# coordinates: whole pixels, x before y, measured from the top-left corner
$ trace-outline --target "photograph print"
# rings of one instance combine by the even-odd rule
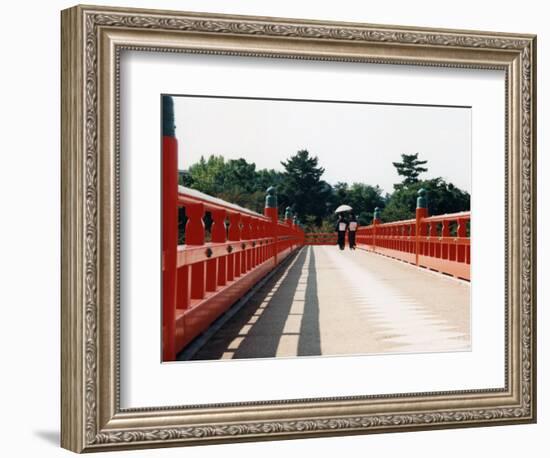
[[[172,94],[161,96],[162,157],[162,361],[195,361],[261,358],[286,358],[471,351],[470,249],[471,147],[471,107],[320,100],[301,100]]]

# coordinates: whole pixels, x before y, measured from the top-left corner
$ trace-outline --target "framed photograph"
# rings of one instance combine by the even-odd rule
[[[62,11],[62,408],[61,446],[79,452],[525,423],[536,422],[536,81],[536,39],[534,35],[83,6]]]

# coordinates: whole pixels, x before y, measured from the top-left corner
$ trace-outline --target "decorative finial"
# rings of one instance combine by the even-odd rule
[[[427,208],[427,192],[425,189],[421,188],[418,190],[417,207],[418,209],[422,208],[423,209]]]
[[[175,126],[174,105],[172,96],[162,95],[162,126],[163,136],[171,137],[175,137]]]
[[[276,188],[272,186],[271,186],[267,189],[266,193],[267,193],[265,201],[265,207],[268,208],[276,208],[278,204],[277,199]]]

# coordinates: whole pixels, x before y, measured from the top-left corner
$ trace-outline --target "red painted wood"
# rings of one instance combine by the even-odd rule
[[[241,230],[240,225],[241,219],[241,215],[237,213],[232,213],[229,217],[229,221],[228,239],[231,241],[241,241]],[[237,252],[238,248],[238,244],[231,244],[234,254],[230,255],[231,261],[231,267],[230,265],[231,272],[230,276],[232,281],[234,277],[235,278],[240,276],[241,272],[241,254]]]
[[[194,305],[192,309],[184,315],[184,320],[185,328],[187,332],[183,344],[184,346],[191,342],[194,338],[203,332],[216,319],[238,300],[265,275],[273,268],[269,265],[265,265],[240,278],[224,288],[206,297],[201,303]]]
[[[245,273],[251,269],[251,243],[245,242],[246,251],[242,254],[242,273]],[[247,216],[242,216],[241,221],[242,219],[242,228],[241,239],[248,241],[251,239],[251,217]]]
[[[175,331],[174,338],[176,351],[183,349],[191,340],[204,331],[216,319],[268,272],[275,267],[278,260],[282,260],[304,243],[305,237],[302,229],[287,222],[279,222],[277,209],[266,209],[265,216],[192,190],[188,191],[180,186],[176,206],[184,206],[188,220],[185,230],[185,244],[177,247],[176,264],[181,283],[178,293],[178,308],[175,315]],[[207,210],[212,215],[211,242],[206,242],[203,217]],[[229,227],[225,227],[225,219],[229,218]]]
[[[205,211],[203,204],[198,203],[186,206],[186,215],[188,219],[185,229],[185,239],[186,245],[198,245],[203,246],[205,243],[205,228],[203,219]],[[191,299],[200,299],[204,298],[206,287],[206,277],[205,260],[191,265]]]
[[[470,212],[465,212],[445,215],[427,216],[427,209],[417,209],[416,219],[389,223],[380,223],[377,219],[372,225],[358,228],[357,235],[357,244],[359,248],[385,255],[397,259],[434,270],[460,278],[470,280],[470,239],[467,235],[467,225],[470,220]],[[451,225],[457,225],[456,236],[451,236]]]
[[[188,264],[178,268],[177,271],[178,272],[177,279],[177,309],[181,309],[186,310],[190,305],[191,298],[190,275],[189,276],[190,270]]]
[[[273,240],[272,247],[268,256],[273,258],[273,263],[275,267],[278,263],[278,209],[266,207],[264,210],[264,214],[270,221],[268,228],[267,235]]]
[[[227,229],[225,223],[227,211],[223,209],[218,210],[212,210],[211,213],[213,221],[211,231],[211,235],[212,243],[226,243],[226,233]],[[226,270],[227,260],[227,254],[224,254],[213,261],[217,263],[217,277],[215,281],[216,286],[225,286],[227,282],[227,274]],[[228,251],[226,247],[224,251]]]
[[[415,247],[414,251],[415,255],[416,265],[419,266],[419,257],[423,252],[423,243],[420,237],[417,237],[426,235],[425,228],[425,223],[423,223],[423,219],[428,216],[427,208],[416,208],[415,235],[419,235],[414,239]]]
[[[175,321],[177,294],[176,288],[177,278],[176,265],[177,261],[178,227],[178,212],[177,207],[178,191],[177,160],[178,148],[176,138],[164,136],[162,142],[162,225],[163,229],[162,244],[164,269],[162,274],[163,292],[163,360],[168,361],[175,360]]]

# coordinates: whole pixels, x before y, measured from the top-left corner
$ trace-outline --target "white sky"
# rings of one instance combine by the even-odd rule
[[[419,159],[428,160],[428,172],[419,176],[426,179],[440,176],[467,191],[471,191],[471,108],[402,106],[298,101],[231,99],[176,96],[174,100],[176,131],[179,147],[179,169],[186,169],[203,155],[207,157],[212,154],[222,155],[227,159],[243,158],[250,162],[255,162],[258,170],[264,168],[282,170],[281,162],[303,148],[319,158],[319,165],[325,168],[324,180],[332,185],[341,180],[349,183],[360,182],[380,186],[385,192],[392,192],[393,184],[401,181],[391,162],[400,160],[401,153],[419,153]]]

